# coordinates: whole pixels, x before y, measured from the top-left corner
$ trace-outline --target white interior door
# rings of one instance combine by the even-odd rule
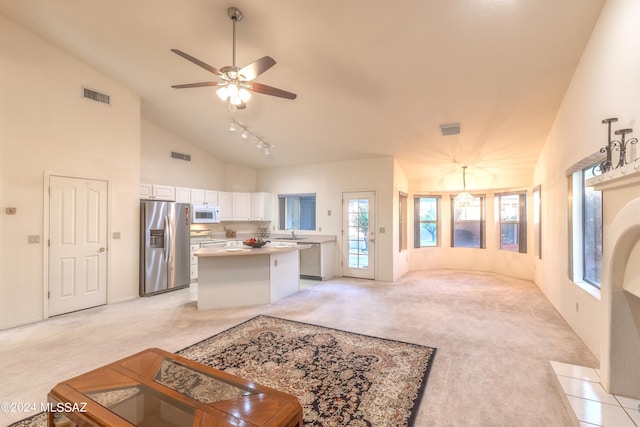
[[[375,258],[375,192],[344,192],[343,197],[343,229],[342,233],[343,253],[343,276],[371,279],[375,278],[374,262]]]
[[[107,264],[106,244],[107,240],[107,181],[55,176],[50,176],[49,188],[49,315],[55,315],[106,304]]]

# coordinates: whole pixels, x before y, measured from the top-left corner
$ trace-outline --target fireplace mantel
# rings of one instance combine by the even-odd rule
[[[593,186],[598,191],[602,191],[624,186],[640,183],[640,158],[634,162],[591,178],[587,179],[587,186]]]
[[[603,193],[603,254],[601,276],[601,289],[603,338],[601,356],[601,381],[603,386],[609,393],[639,399],[640,395],[640,371],[637,367],[640,363],[640,174],[640,162],[636,161],[632,163],[589,179],[586,184]]]

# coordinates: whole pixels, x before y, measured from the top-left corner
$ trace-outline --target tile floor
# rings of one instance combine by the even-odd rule
[[[608,394],[600,384],[600,377],[597,369],[590,368],[558,362],[551,361],[552,367],[556,374],[557,379],[565,394],[568,402],[581,427],[603,426],[608,427],[635,427],[640,426],[640,400]]]

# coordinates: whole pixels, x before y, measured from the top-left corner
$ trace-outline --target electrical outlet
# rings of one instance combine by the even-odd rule
[[[17,208],[13,207],[7,207],[5,211],[7,215],[15,215],[17,211]]]
[[[327,216],[331,216],[332,215],[332,211],[330,210],[327,211]]]
[[[113,235],[113,239],[121,239],[121,232],[113,232],[112,237]]]
[[[40,243],[40,236],[38,235],[29,235],[28,238],[28,243],[31,244],[36,244]]]

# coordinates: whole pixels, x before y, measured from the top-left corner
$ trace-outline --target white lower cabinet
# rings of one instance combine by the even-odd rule
[[[191,256],[190,269],[191,273],[190,276],[190,280],[192,283],[197,281],[198,275],[198,257],[194,255],[195,252],[200,249],[200,244],[198,243],[196,244],[191,244],[190,248]]]

